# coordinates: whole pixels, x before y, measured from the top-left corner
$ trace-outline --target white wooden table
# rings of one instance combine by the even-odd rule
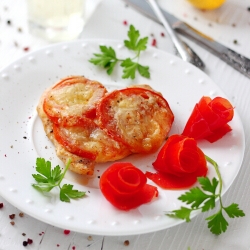
[[[73,232],[66,234],[64,230],[44,223],[33,218],[14,207],[0,196],[0,204],[4,204],[0,211],[0,250],[24,249],[23,242],[31,239],[33,243],[26,245],[27,249],[51,250],[56,249],[81,249],[102,250],[117,249],[178,250],[196,249],[213,250],[246,250],[250,249],[250,240],[249,236],[250,226],[249,208],[250,204],[250,190],[249,186],[250,166],[250,117],[249,113],[250,103],[250,80],[207,51],[192,42],[188,41],[197,53],[202,57],[206,64],[206,72],[210,77],[225,93],[231,99],[241,118],[245,132],[246,148],[245,155],[240,172],[229,190],[223,197],[224,202],[230,204],[235,201],[246,214],[245,218],[230,220],[230,225],[226,233],[219,236],[212,235],[207,228],[205,220],[207,215],[201,214],[194,218],[190,223],[186,223],[161,231],[139,235],[127,236],[103,236],[84,234]],[[249,36],[250,32],[250,13],[248,9],[250,3],[243,0],[228,0],[223,8],[214,12],[204,13],[191,9],[184,0],[179,0],[170,4],[160,1],[164,6],[178,16],[208,32],[219,41],[250,58]],[[159,35],[165,30],[161,26],[138,14],[119,0],[102,0],[100,4],[90,17],[83,31],[82,38],[96,38],[123,39],[124,32],[127,28],[124,23],[134,24],[141,33],[157,40],[157,48],[174,53],[173,47],[168,37]],[[50,43],[32,36],[28,32],[26,17],[25,0],[1,0],[0,5],[0,69],[27,53],[43,47]],[[88,0],[89,11],[93,8],[98,1]],[[202,21],[196,24],[197,19]],[[220,16],[221,23],[217,20]]]

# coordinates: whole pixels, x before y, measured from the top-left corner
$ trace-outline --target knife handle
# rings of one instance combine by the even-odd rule
[[[180,22],[175,23],[174,28],[177,32],[192,39],[196,41],[202,46],[209,50],[209,51],[217,56],[222,60],[243,74],[249,78],[250,78],[250,60],[242,55],[236,52],[213,40],[213,39],[194,29],[185,23],[180,21]]]
[[[224,53],[222,53],[221,59],[223,60],[239,71],[243,73],[245,75],[250,78],[250,61],[249,59],[234,51],[230,49],[226,49]]]

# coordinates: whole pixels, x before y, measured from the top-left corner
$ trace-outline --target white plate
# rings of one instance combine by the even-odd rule
[[[0,71],[0,113],[1,117],[0,128],[0,194],[9,202],[24,212],[42,221],[61,228],[84,233],[104,235],[128,235],[145,233],[168,228],[183,222],[166,216],[164,212],[179,208],[181,204],[176,198],[185,191],[172,191],[159,189],[159,198],[149,204],[143,205],[136,209],[126,212],[118,210],[108,203],[102,195],[98,187],[100,173],[110,164],[97,165],[95,172],[95,176],[89,181],[69,172],[63,182],[73,184],[77,189],[88,192],[85,198],[66,203],[59,201],[57,189],[51,195],[43,196],[30,185],[35,182],[32,176],[35,171],[36,157],[42,157],[51,161],[53,166],[62,165],[55,154],[53,146],[46,137],[41,123],[36,112],[36,106],[43,91],[61,78],[70,75],[83,75],[88,78],[100,81],[110,90],[125,87],[131,84],[140,83],[149,84],[154,88],[162,93],[169,103],[175,115],[175,120],[171,133],[181,133],[193,107],[204,94],[211,97],[226,96],[211,79],[200,70],[174,56],[150,47],[146,52],[141,54],[140,64],[150,65],[151,79],[145,79],[138,75],[134,81],[121,79],[121,70],[118,66],[113,75],[109,77],[104,70],[95,66],[87,61],[96,53],[99,52],[99,45],[103,44],[114,47],[117,52],[118,57],[123,58],[134,55],[119,42],[115,41],[92,41],[85,40],[67,43],[57,44],[29,54]],[[219,164],[223,180],[223,193],[230,187],[240,168],[244,152],[244,134],[242,124],[236,111],[234,118],[230,123],[233,130],[220,140],[213,144],[203,141],[198,143],[202,150]],[[151,164],[156,157],[156,153],[147,156],[133,155],[125,159],[143,170],[154,171]],[[208,177],[215,176],[214,168],[209,167]]]

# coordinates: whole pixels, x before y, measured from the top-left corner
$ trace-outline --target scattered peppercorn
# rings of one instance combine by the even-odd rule
[[[66,235],[70,234],[70,230],[64,230],[64,234]]]
[[[25,51],[29,51],[29,47],[24,47],[23,50]]]
[[[13,226],[16,224],[14,223],[16,222],[12,221],[9,223]]]
[[[23,246],[27,246],[28,244],[28,242],[27,241],[23,241]]]
[[[0,209],[3,208],[3,203],[0,203]]]
[[[93,239],[92,236],[88,236],[87,240],[88,239],[90,241],[94,240]]]
[[[13,214],[9,215],[10,220],[11,219],[14,219],[15,218],[15,214]]]
[[[248,7],[247,10],[250,11],[250,7]]]
[[[7,20],[7,24],[10,25],[11,25],[11,20]]]
[[[156,46],[156,42],[157,44],[156,39],[153,39],[152,43],[151,44],[152,46]]]
[[[19,215],[20,217],[24,217],[24,213],[22,212],[20,212]]]
[[[129,240],[125,240],[124,243],[125,246],[128,246],[130,244]]]
[[[128,24],[126,20],[124,20],[123,23],[125,25],[127,25]]]
[[[26,233],[22,233],[22,236],[26,236]]]
[[[28,244],[32,244],[33,242],[33,240],[29,238],[28,237],[27,242]]]
[[[236,39],[232,42],[235,44],[239,43],[238,42]]]
[[[161,33],[161,36],[164,37],[165,37],[165,35],[162,31]]]

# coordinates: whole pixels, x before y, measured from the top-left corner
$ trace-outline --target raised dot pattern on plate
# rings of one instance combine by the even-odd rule
[[[28,59],[31,63],[34,63],[35,62],[35,58],[33,56],[29,56]]]
[[[17,189],[15,188],[10,188],[9,191],[13,193],[17,193]]]
[[[95,220],[89,220],[88,219],[87,224],[91,224],[90,225],[97,223],[96,222]]]
[[[7,73],[4,73],[1,75],[3,79],[7,80],[9,77]]]
[[[16,71],[17,69],[17,71],[21,69],[20,65],[16,64],[13,66]]]
[[[72,216],[66,216],[65,219],[68,220],[74,220],[74,217]]]

